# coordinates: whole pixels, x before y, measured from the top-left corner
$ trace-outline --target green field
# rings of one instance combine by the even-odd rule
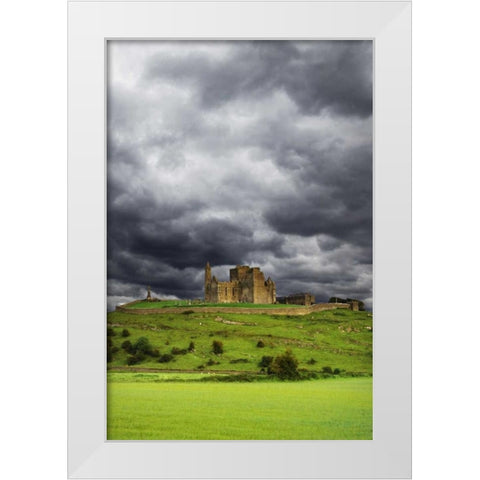
[[[270,308],[274,309],[279,308],[302,307],[301,305],[269,304],[239,303],[216,303],[194,302],[186,300],[164,300],[152,302],[142,301],[137,303],[124,305],[125,308],[132,309],[152,309],[178,307],[184,308],[186,306],[194,308],[205,307],[224,307],[228,308],[232,307],[243,308],[254,308],[259,309]]]
[[[166,381],[166,374],[148,374],[146,378],[134,374],[108,373],[108,406],[107,439],[112,440],[215,440],[236,439],[240,440],[309,439],[372,439],[372,378],[336,378],[295,382],[214,383],[194,381],[197,376],[190,376],[190,381]]]
[[[121,312],[108,313],[108,326],[113,328],[115,335],[109,337],[113,346],[118,349],[108,367],[128,369],[127,362],[128,354],[120,347],[126,339],[133,343],[140,337],[147,337],[152,345],[160,354],[171,353],[173,348],[187,349],[191,341],[195,347],[194,351],[183,355],[175,355],[171,362],[159,364],[157,358],[148,356],[140,363],[130,369],[149,368],[165,370],[194,370],[217,371],[234,370],[250,372],[259,372],[258,364],[263,356],[276,356],[290,348],[299,361],[299,367],[311,371],[321,371],[325,365],[351,373],[372,374],[372,315],[367,312],[354,312],[347,310],[333,310],[314,313],[302,316],[255,314],[206,314],[199,310],[189,314],[158,314],[138,315]],[[224,353],[219,356],[212,353],[212,340],[220,340],[224,346]],[[126,338],[120,335],[124,327],[132,334]],[[258,341],[263,341],[264,348],[257,348]]]
[[[289,315],[208,313],[199,308],[180,313],[138,315],[117,311],[108,314],[108,435],[110,439],[370,439],[372,435],[372,313],[343,310],[317,312],[302,316]],[[283,353],[289,348],[298,361],[298,369],[302,376],[314,379],[295,381],[281,381],[263,371],[259,364],[263,357],[275,357]],[[134,344],[143,336],[156,354],[147,354],[136,364],[128,366],[127,361],[133,355],[121,347],[127,341]],[[223,354],[213,354],[212,341],[223,342]],[[325,373],[325,368],[336,371],[335,375]],[[158,362],[165,355],[170,357],[169,361]],[[126,328],[128,336],[121,335]]]

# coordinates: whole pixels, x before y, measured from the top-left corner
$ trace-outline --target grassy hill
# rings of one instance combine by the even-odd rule
[[[256,314],[206,314],[198,307],[186,313],[138,315],[121,312],[108,313],[109,340],[111,347],[111,361],[107,364],[109,369],[138,371],[143,369],[172,371],[227,372],[231,371],[258,373],[260,369],[259,363],[264,355],[274,357],[290,348],[299,362],[300,369],[321,373],[323,367],[337,368],[345,374],[372,374],[372,315],[368,312],[355,312],[347,310],[335,310],[312,313],[304,316]],[[141,337],[146,337],[154,350],[158,350],[158,355],[171,354],[176,351],[188,350],[190,342],[194,342],[194,351],[173,355],[172,361],[160,363],[158,356],[146,355],[144,360],[134,365],[126,365],[129,355],[121,346],[127,340],[133,344]],[[222,342],[224,352],[217,356],[212,351],[212,344],[214,340]],[[130,336],[122,337],[123,329],[128,329]]]
[[[304,439],[372,439],[372,315],[367,312],[355,312],[343,309],[322,311],[300,316],[263,313],[208,313],[199,306],[184,312],[140,315],[126,311],[108,313],[108,333],[109,355],[107,381],[107,439],[112,440],[141,440]],[[260,374],[259,362],[265,357],[275,357],[284,353],[288,347],[299,361],[298,367],[309,380],[299,381],[280,381],[276,376]],[[125,343],[148,345],[148,352],[138,364],[127,365],[135,349],[129,353],[121,346]],[[223,343],[223,354],[213,354],[212,345],[214,341]],[[341,373],[331,376],[323,373],[326,366]],[[171,361],[158,362],[166,357]]]

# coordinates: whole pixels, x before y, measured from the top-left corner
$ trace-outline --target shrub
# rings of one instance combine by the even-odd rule
[[[306,362],[308,363],[306,364],[313,365],[318,362],[313,358],[312,358]]]
[[[248,359],[244,358],[240,358],[238,359],[233,359],[229,362],[232,364],[244,363],[248,363],[249,361]]]
[[[107,329],[107,336],[115,336],[115,330],[114,332],[113,328],[109,327]]]
[[[291,380],[298,379],[300,375],[298,371],[298,361],[295,357],[290,349],[287,349],[284,353],[276,357],[273,361],[270,368],[271,372],[283,380]]]
[[[217,365],[221,363],[217,361],[212,360],[214,359],[209,359],[209,361],[207,363],[208,366]]]
[[[155,357],[155,358],[160,356],[160,353],[158,349],[154,349],[149,352],[149,354],[150,356]]]
[[[331,367],[329,366],[324,366],[322,369],[322,373],[333,374],[333,371]]]
[[[151,351],[152,349],[149,341],[148,338],[144,337],[140,337],[133,345],[133,349],[137,352],[147,353]]]
[[[192,310],[185,310],[187,311],[183,311],[182,314],[185,315],[190,315],[194,313],[196,313]]]
[[[172,354],[175,355],[183,355],[187,353],[187,349],[181,349],[177,347],[173,347],[171,351]]]
[[[339,375],[340,374],[340,370],[339,368],[335,368],[333,371],[334,376],[335,375]]]
[[[271,356],[262,356],[262,358],[258,365],[263,368],[268,368],[271,364],[273,361],[273,357]]]
[[[259,348],[264,348],[265,346],[264,342],[261,340],[258,341],[256,346]]]
[[[133,355],[129,355],[127,358],[127,363],[129,366],[137,364],[138,362],[137,358]]]
[[[201,370],[205,369],[205,365],[202,364],[202,365],[197,366],[196,368],[200,370]]]
[[[129,355],[127,358],[127,364],[131,366],[139,363],[145,358],[144,354],[140,352],[138,352],[134,355]]]
[[[121,348],[125,350],[130,353],[133,349],[131,348],[133,347],[131,342],[128,339],[121,344]]]
[[[143,361],[145,358],[145,356],[143,352],[139,351],[137,351],[134,356],[135,356],[135,357],[138,361],[139,362]]]
[[[121,335],[122,337],[126,337],[130,336],[130,331],[129,333],[128,329],[123,329]]]
[[[193,341],[191,341],[188,348],[188,351],[191,352],[195,351],[195,345]]]
[[[158,361],[160,363],[167,363],[173,360],[174,358],[175,357],[171,354],[165,353],[167,354],[160,355]]]
[[[112,354],[115,353],[116,353],[120,350],[119,347],[115,346],[114,345],[111,349]]]
[[[224,352],[223,348],[223,344],[221,341],[215,340],[212,343],[212,350],[214,354],[218,355],[223,353]]]

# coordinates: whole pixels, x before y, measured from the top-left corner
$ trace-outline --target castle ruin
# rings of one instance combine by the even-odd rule
[[[219,282],[215,276],[212,277],[210,264],[207,262],[205,269],[205,302],[212,303],[239,303],[272,304],[276,302],[276,289],[275,284],[270,277],[265,281],[265,278],[259,267],[242,266],[238,265],[234,268],[230,269],[230,281],[224,282]]]
[[[302,305],[309,306],[315,304],[315,298],[312,294],[308,293],[298,293],[285,296],[276,298],[277,303],[281,304],[285,304]]]

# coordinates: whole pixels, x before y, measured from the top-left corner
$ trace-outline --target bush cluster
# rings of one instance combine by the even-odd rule
[[[342,372],[341,371],[339,368],[331,369],[333,368],[329,366],[325,366],[322,368],[322,372],[323,374],[334,375],[338,375]]]
[[[145,354],[149,354],[151,352],[152,348],[149,341],[147,337],[141,337],[134,343],[132,348],[137,352],[141,352]]]
[[[147,355],[155,358],[160,357],[160,353],[158,349],[152,347],[147,337],[139,337],[136,342],[132,344],[133,343],[129,340],[122,341],[121,348],[126,351],[129,355],[127,358],[127,365],[134,365],[139,363],[144,360]],[[125,329],[122,333],[122,337],[130,335],[129,331]],[[114,347],[114,351],[118,351],[118,347]],[[123,334],[126,331],[128,335]]]
[[[259,363],[258,365],[264,369],[270,367],[270,366],[273,361],[273,356],[262,356],[262,358]]]
[[[185,355],[187,353],[187,349],[182,349],[177,347],[173,347],[171,351],[172,354],[175,355]]]
[[[127,358],[127,363],[129,366],[134,365],[139,363],[144,359],[144,355],[140,352],[133,355],[129,355]]]
[[[224,352],[223,348],[223,344],[221,341],[215,340],[212,343],[212,350],[214,354],[218,355],[223,353]]]
[[[265,347],[265,343],[261,340],[258,341],[256,346],[259,348],[263,348]]]
[[[270,372],[275,375],[279,378],[283,380],[295,380],[300,378],[300,375],[298,371],[298,361],[295,357],[290,349],[287,349],[284,353],[275,357],[269,368]]]
[[[171,354],[166,353],[166,354],[159,355],[158,363],[167,363],[173,360],[174,358],[175,357]]]

